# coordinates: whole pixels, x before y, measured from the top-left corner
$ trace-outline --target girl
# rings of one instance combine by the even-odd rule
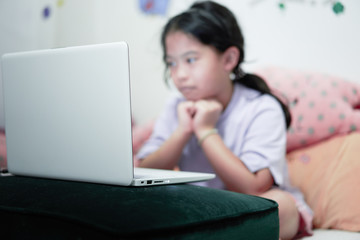
[[[311,232],[312,213],[304,201],[300,192],[289,185],[285,155],[286,149],[286,130],[291,120],[287,107],[272,94],[264,81],[257,76],[243,73],[240,66],[244,59],[244,40],[240,29],[234,16],[227,8],[210,1],[194,3],[189,10],[170,19],[164,28],[161,40],[165,62],[175,85],[182,95],[171,98],[155,126],[152,136],[139,153],[140,167],[171,169],[178,165],[181,170],[191,171],[214,172],[218,177],[205,183],[206,186],[234,191],[242,193],[256,195],[275,200],[279,205],[280,235],[281,239],[289,239]]]

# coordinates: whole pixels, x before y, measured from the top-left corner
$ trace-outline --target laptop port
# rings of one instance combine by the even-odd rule
[[[152,184],[152,180],[147,180],[147,184]]]

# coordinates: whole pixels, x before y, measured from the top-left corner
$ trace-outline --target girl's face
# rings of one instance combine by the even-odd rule
[[[166,38],[166,62],[170,72],[172,80],[177,88],[187,100],[196,101],[202,99],[215,99],[226,105],[232,93],[232,84],[229,75],[230,71],[225,66],[224,54],[219,53],[215,48],[203,44],[193,37],[180,31],[176,31],[169,34]]]

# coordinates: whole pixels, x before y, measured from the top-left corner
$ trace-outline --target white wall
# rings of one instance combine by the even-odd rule
[[[244,29],[247,40],[248,61],[256,61],[255,64],[276,64],[299,68],[316,70],[336,74],[356,80],[360,83],[360,70],[359,66],[360,60],[360,15],[360,1],[356,0],[347,0],[342,1],[345,5],[345,13],[341,15],[335,15],[331,9],[331,1],[321,1],[317,0],[318,4],[314,6],[310,4],[299,4],[302,2],[312,2],[310,1],[289,1],[288,7],[285,12],[274,6],[277,1],[262,1],[262,3],[249,8],[239,8],[236,12]]]
[[[11,52],[24,51],[45,48],[50,48],[54,46],[55,31],[54,24],[55,24],[56,12],[51,13],[52,18],[43,18],[42,12],[45,7],[54,5],[54,0],[0,0],[0,55]],[[3,101],[2,94],[1,67],[0,68],[0,129],[4,127]]]
[[[168,18],[182,11],[194,2],[193,0],[170,0],[167,16],[154,16],[144,15],[139,9],[137,0],[62,0],[64,5],[58,6],[56,0],[0,0],[0,54],[5,52],[38,48],[59,47],[126,40],[129,44],[130,49],[133,110],[135,120],[139,123],[143,123],[157,116],[162,107],[169,92],[164,84],[163,77],[164,66],[161,59],[162,55],[159,41],[161,30]],[[246,39],[246,62],[244,68],[250,71],[260,66],[271,64],[318,71],[338,75],[360,83],[360,0],[344,0],[340,1],[345,5],[345,14],[335,15],[331,9],[331,0],[288,0],[285,11],[281,11],[278,6],[279,0],[219,0],[236,14]],[[38,12],[43,8],[44,4],[50,4],[55,12],[47,22],[39,18]],[[4,14],[6,9],[12,9],[11,14]],[[20,22],[24,16],[28,16],[26,22]],[[13,32],[22,32],[20,35]]]

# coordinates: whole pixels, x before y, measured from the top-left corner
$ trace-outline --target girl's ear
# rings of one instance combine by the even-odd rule
[[[225,70],[230,71],[231,71],[234,69],[238,62],[240,56],[240,52],[238,48],[234,46],[231,46],[223,53],[224,65]]]

